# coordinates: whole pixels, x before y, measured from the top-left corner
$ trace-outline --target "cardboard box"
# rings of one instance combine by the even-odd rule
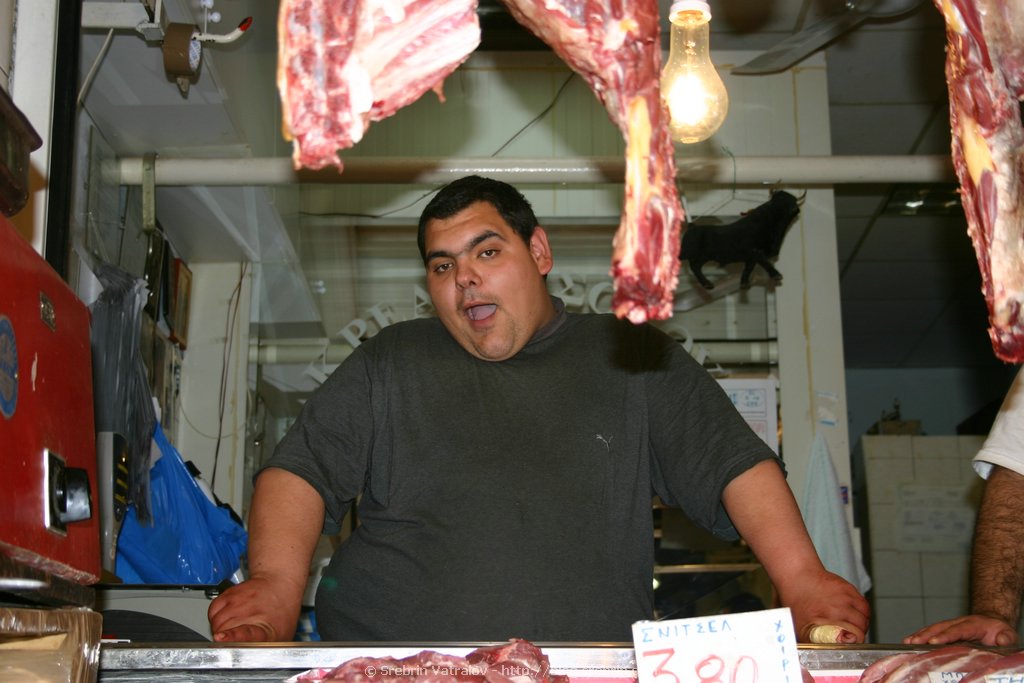
[[[98,612],[84,608],[37,609],[0,607],[0,683],[32,683],[38,681],[61,683],[93,683],[98,677],[102,615]]]
[[[920,420],[886,420],[877,422],[866,432],[873,435],[921,435],[922,433]]]

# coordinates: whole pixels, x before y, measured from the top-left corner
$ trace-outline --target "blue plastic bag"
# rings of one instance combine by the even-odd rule
[[[157,423],[153,438],[162,455],[150,470],[150,523],[140,523],[133,504],[128,507],[117,543],[116,574],[127,584],[216,585],[229,578],[237,571],[247,546],[247,533],[226,508],[216,505],[201,489],[178,452],[169,442]]]

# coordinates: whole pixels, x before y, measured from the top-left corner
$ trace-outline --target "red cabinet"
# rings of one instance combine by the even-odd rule
[[[100,573],[100,535],[90,342],[90,311],[63,280],[5,219],[0,218],[0,502],[0,554],[22,564],[84,585],[98,581]]]

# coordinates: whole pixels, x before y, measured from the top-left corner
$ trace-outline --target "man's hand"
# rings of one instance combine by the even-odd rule
[[[845,644],[864,642],[869,621],[870,609],[867,601],[854,586],[838,575],[822,570],[793,583],[787,592],[778,587],[781,604],[790,608],[793,616],[794,626],[799,642],[811,642],[811,629],[816,626],[837,626],[841,628],[837,642]]]
[[[723,492],[722,501],[736,528],[751,547],[776,588],[782,605],[791,608],[798,641],[808,642],[813,626],[839,626],[845,633],[839,633],[839,643],[859,643],[864,641],[870,612],[868,602],[851,583],[825,569],[808,534],[796,502],[777,462],[763,461],[730,481]]]
[[[274,592],[275,582],[261,578],[252,578],[229,588],[212,601],[208,614],[214,641],[221,642],[255,641],[264,642],[291,641],[296,631],[300,606],[293,601]],[[294,591],[285,591],[290,594]]]
[[[1006,623],[996,618],[980,615],[969,615],[943,621],[927,626],[904,638],[903,643],[916,645],[923,644],[945,644],[963,641],[974,642],[989,646],[1015,646],[1019,637],[1016,630]]]
[[[227,589],[210,604],[208,616],[215,641],[289,641],[294,638],[303,596],[308,581],[311,558],[323,524],[325,511],[322,499],[312,486],[296,475],[281,469],[270,468],[260,473],[256,479],[249,517],[248,580]]]

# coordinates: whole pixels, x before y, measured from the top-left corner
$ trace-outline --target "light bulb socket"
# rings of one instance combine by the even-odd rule
[[[710,21],[711,17],[710,5],[703,0],[677,0],[671,6],[669,12],[669,18],[671,22],[677,15],[686,12],[699,12],[702,16],[704,21]]]

